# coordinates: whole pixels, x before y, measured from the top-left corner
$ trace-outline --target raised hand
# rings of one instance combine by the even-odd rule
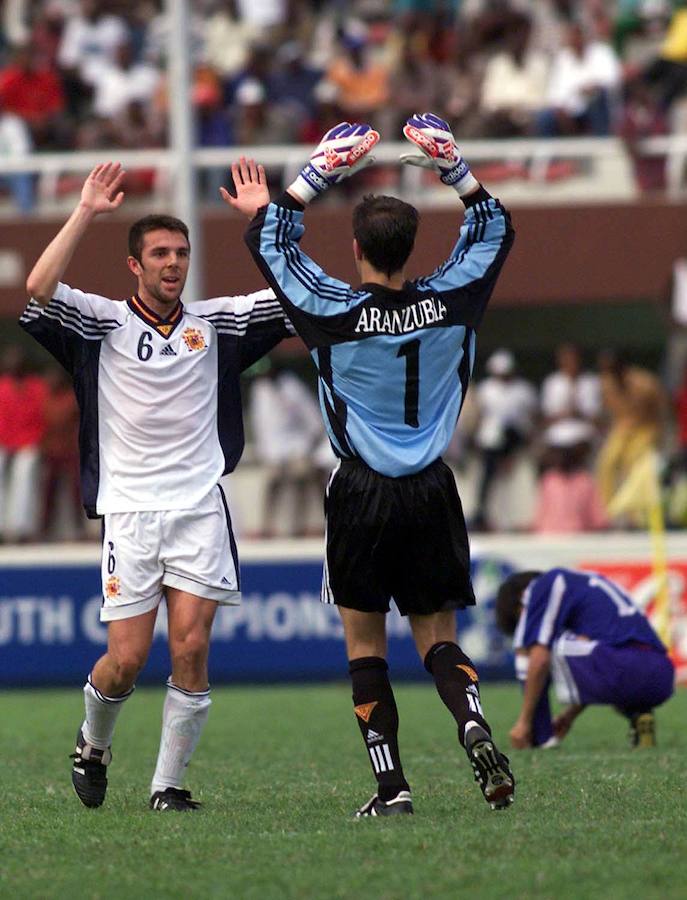
[[[224,187],[220,187],[220,195],[225,202],[241,213],[252,219],[261,207],[270,203],[270,197],[264,167],[256,164],[254,160],[240,157],[239,162],[231,164],[231,172],[236,192],[236,197],[232,196]]]
[[[415,114],[408,119],[403,130],[404,135],[421,153],[401,154],[400,159],[402,163],[433,169],[444,183],[455,188],[461,196],[472,193],[479,185],[459,151],[448,123],[433,113]]]
[[[312,154],[309,161],[289,188],[289,192],[302,202],[307,203],[333,185],[374,162],[374,158],[368,154],[380,139],[379,133],[366,124],[342,122],[328,131]]]
[[[81,205],[87,208],[96,214],[112,212],[120,206],[124,199],[124,192],[120,190],[125,174],[119,163],[108,162],[95,167],[88,176],[83,186],[81,194]]]

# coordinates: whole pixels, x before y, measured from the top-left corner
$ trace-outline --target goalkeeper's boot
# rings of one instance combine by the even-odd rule
[[[413,805],[410,792],[406,790],[401,790],[395,798],[385,801],[380,799],[376,794],[355,813],[356,818],[375,816],[389,816],[409,814],[413,814]]]
[[[192,799],[190,791],[172,787],[169,787],[162,791],[157,791],[151,796],[149,805],[152,810],[161,811],[173,811],[184,812],[200,809],[201,803]]]
[[[655,717],[653,711],[650,710],[638,713],[635,713],[630,716],[630,729],[629,734],[631,746],[638,749],[656,747],[656,736]]]
[[[466,751],[474,772],[474,776],[481,789],[485,799],[493,810],[505,809],[514,801],[515,780],[510,768],[508,758],[497,749],[490,736],[484,729],[478,726],[473,726],[469,731],[466,743]]]
[[[107,787],[107,781],[106,770],[112,759],[110,747],[104,750],[96,748],[86,742],[80,728],[77,735],[75,752],[69,757],[73,759],[72,774],[72,782],[77,795],[84,805],[91,808],[95,808],[101,806],[105,798]]]

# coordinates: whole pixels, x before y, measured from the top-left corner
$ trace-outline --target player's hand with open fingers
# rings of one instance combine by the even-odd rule
[[[333,185],[374,162],[374,157],[369,155],[371,150],[379,142],[380,134],[367,124],[341,122],[328,131],[312,154],[309,161],[289,188],[289,192],[302,203],[307,203]]]
[[[232,196],[226,188],[220,186],[220,195],[226,203],[244,215],[252,219],[260,208],[269,204],[270,198],[264,167],[255,163],[252,158],[240,157],[238,162],[232,163],[231,170],[236,196]]]
[[[111,212],[119,208],[124,199],[124,192],[120,189],[126,174],[118,162],[108,162],[97,166],[91,171],[84,183],[81,194],[81,205],[96,214]]]
[[[414,114],[408,119],[403,130],[404,136],[419,152],[402,154],[400,158],[402,163],[433,169],[444,183],[456,189],[460,196],[465,196],[478,188],[479,184],[470,171],[458,148],[448,123],[433,113]]]

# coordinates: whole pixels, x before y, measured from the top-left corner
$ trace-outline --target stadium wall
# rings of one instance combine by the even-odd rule
[[[210,675],[213,683],[300,681],[343,678],[346,670],[343,636],[336,609],[319,603],[322,541],[244,542],[241,548],[243,606],[220,609],[213,632]],[[37,686],[80,683],[106,643],[106,630],[99,620],[100,598],[99,550],[96,544],[0,548],[0,686]],[[574,537],[482,536],[473,541],[473,580],[479,605],[459,614],[461,643],[486,679],[513,677],[509,643],[495,630],[493,613],[494,595],[502,579],[516,569],[564,565],[601,571],[625,586],[651,617],[658,583],[652,570],[650,545],[647,535],[622,533]],[[667,544],[673,651],[681,680],[687,680],[687,534],[670,534]],[[395,677],[424,678],[405,620],[393,614],[389,622],[390,664]],[[168,674],[164,609],[159,619],[151,656],[140,682],[162,683]]]
[[[687,254],[687,205],[663,202],[633,204],[572,206],[548,208],[518,208],[513,212],[517,235],[515,248],[498,283],[493,301],[495,305],[532,305],[550,303],[588,303],[602,299],[615,301],[660,300],[667,292],[673,259]],[[127,230],[131,220],[117,218],[98,221],[84,238],[65,278],[83,289],[113,297],[127,297],[134,284],[125,266]],[[206,212],[203,221],[205,294],[207,296],[254,291],[259,278],[242,240],[245,221],[220,209]],[[3,222],[0,244],[0,316],[16,316],[25,304],[24,280],[34,260],[59,228],[61,221]],[[350,243],[350,208],[323,207],[310,210],[304,248],[335,275],[348,281],[355,279]],[[453,211],[423,211],[416,251],[412,259],[412,275],[430,270],[448,253],[455,239],[457,220]]]

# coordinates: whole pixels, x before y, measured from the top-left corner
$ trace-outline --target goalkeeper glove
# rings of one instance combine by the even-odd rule
[[[312,154],[309,161],[289,188],[289,192],[306,204],[333,185],[375,161],[374,157],[368,156],[369,152],[380,139],[380,135],[368,125],[343,122],[328,131]]]
[[[408,119],[403,130],[404,136],[421,150],[421,154],[402,154],[399,159],[404,163],[432,169],[438,173],[442,182],[454,188],[461,197],[472,192],[479,186],[479,182],[473,176],[466,162],[461,156],[447,122],[432,113],[414,115]]]

